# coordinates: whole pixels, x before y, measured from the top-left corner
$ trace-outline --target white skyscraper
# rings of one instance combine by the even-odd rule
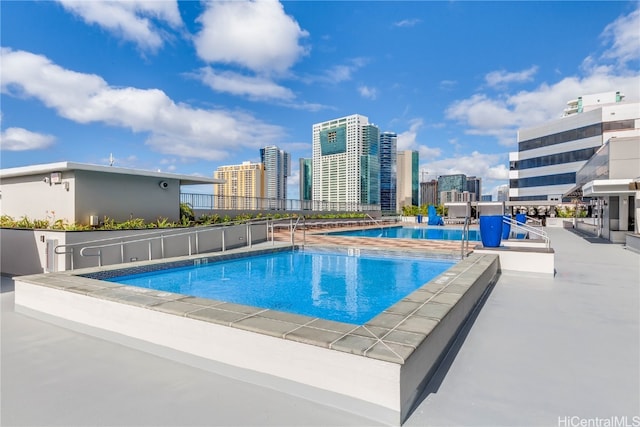
[[[318,201],[361,204],[379,204],[380,196],[379,130],[376,126],[369,124],[367,117],[356,114],[313,125],[313,200]]]
[[[291,169],[290,154],[282,150],[275,146],[268,146],[260,149],[261,161],[264,166],[264,181],[265,189],[264,193],[266,198],[283,201],[287,199],[287,177],[291,175]]]

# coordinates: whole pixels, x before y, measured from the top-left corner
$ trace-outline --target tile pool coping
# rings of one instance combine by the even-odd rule
[[[440,343],[434,359],[432,355],[424,375],[403,400],[415,400],[416,389],[423,386],[442,354],[482,295],[498,277],[497,255],[471,254],[361,326],[237,304],[124,285],[98,279],[161,269],[194,265],[291,249],[290,244],[272,247],[233,250],[225,252],[162,260],[137,262],[124,268],[120,265],[89,268],[67,272],[40,274],[16,278],[16,305],[21,303],[20,290],[21,284],[34,285],[151,311],[235,329],[296,343],[308,345],[394,365],[401,369],[412,360],[424,359],[425,343],[434,341],[433,335],[440,337],[439,325],[455,317],[454,334],[445,338],[445,344]],[[382,251],[399,255],[425,257],[424,253],[409,250],[395,251],[386,249]],[[362,252],[381,253],[378,249],[356,248]],[[468,302],[466,296],[473,287],[475,296]],[[406,405],[401,405],[402,417],[406,415]],[[462,305],[466,306],[462,315],[457,310]],[[25,297],[25,305],[29,306],[28,297]],[[414,370],[415,361],[409,369]]]
[[[174,268],[193,266],[245,257],[292,250],[290,245],[272,248],[237,251],[232,253],[191,256],[171,261],[163,260],[138,262],[135,266],[108,266],[88,268],[67,272],[40,274],[20,277],[21,281],[121,303],[240,329],[395,363],[403,364],[437,324],[473,283],[467,276],[479,271],[484,264],[475,265],[483,258],[473,254],[454,265],[361,326],[302,315],[132,286],[106,281],[102,279]],[[362,254],[368,253],[377,254],[394,251],[360,249]],[[404,251],[394,256],[407,255],[410,259],[412,254]],[[414,253],[413,257],[428,258],[424,254]],[[323,247],[314,249],[340,250],[340,248]],[[435,259],[444,259],[436,254]]]

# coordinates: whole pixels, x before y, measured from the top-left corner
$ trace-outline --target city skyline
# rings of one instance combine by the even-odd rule
[[[47,2],[2,2],[2,158],[2,168],[64,160],[107,165],[112,152],[117,166],[210,176],[220,166],[260,161],[260,147],[274,145],[291,154],[292,174],[288,179],[288,198],[299,197],[298,159],[312,155],[311,125],[333,118],[362,113],[381,130],[398,134],[397,149],[419,151],[421,179],[457,173],[483,178],[483,194],[497,194],[496,187],[508,182],[508,152],[516,150],[517,130],[560,118],[568,100],[592,93],[622,90],[629,102],[639,101],[640,10],[635,2],[257,2]]]

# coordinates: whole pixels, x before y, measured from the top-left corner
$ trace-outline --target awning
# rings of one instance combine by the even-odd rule
[[[584,185],[582,189],[584,196],[594,197],[601,196],[624,194],[631,194],[635,193],[635,184],[633,190],[631,190],[630,184],[634,182],[632,179],[610,179],[608,180],[597,180],[591,181]]]

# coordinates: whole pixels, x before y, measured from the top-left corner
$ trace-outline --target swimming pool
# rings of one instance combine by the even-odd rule
[[[291,252],[290,246],[239,248],[220,253],[88,268],[69,272],[48,273],[15,278],[15,310],[67,327],[76,328],[82,332],[226,375],[233,375],[246,381],[320,402],[368,417],[380,424],[399,425],[404,421],[420,398],[423,389],[465,321],[494,283],[499,273],[499,255],[473,253],[423,285],[361,326],[308,316],[110,282],[105,279],[140,273],[217,263],[275,252]],[[424,251],[402,249],[403,258],[424,258]],[[376,253],[371,248],[341,248],[360,256]]]
[[[358,325],[362,325],[455,264],[452,260],[404,257],[355,253],[314,250],[279,252],[194,266],[110,278],[109,281],[121,284],[281,311]]]
[[[443,240],[455,240],[460,241],[462,238],[462,229],[438,228],[416,227],[388,227],[386,228],[365,229],[359,230],[330,232],[325,234],[330,235],[360,237],[389,238],[422,239]],[[470,241],[479,241],[481,240],[479,231],[474,229],[470,229],[468,237]]]

